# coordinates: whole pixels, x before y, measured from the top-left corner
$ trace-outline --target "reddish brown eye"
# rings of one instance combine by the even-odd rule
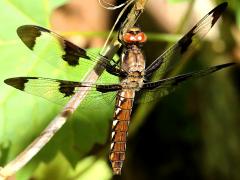
[[[141,32],[137,34],[136,37],[136,41],[143,43],[144,42],[147,40],[147,35],[146,37],[145,33]]]
[[[127,33],[123,35],[123,41],[127,43],[131,43],[137,41],[136,37],[134,37],[136,36],[130,33]]]

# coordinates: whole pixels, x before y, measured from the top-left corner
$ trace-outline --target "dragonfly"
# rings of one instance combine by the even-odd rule
[[[6,79],[5,83],[15,88],[28,93],[39,96],[56,103],[68,101],[76,92],[83,91],[87,88],[91,88],[90,91],[101,97],[111,93],[115,95],[115,109],[112,124],[111,143],[109,157],[114,174],[120,175],[126,155],[126,147],[127,137],[131,114],[134,102],[150,102],[170,93],[178,86],[189,80],[200,78],[220,70],[234,65],[235,63],[232,62],[209,67],[207,68],[171,77],[160,77],[163,71],[168,71],[187,50],[198,43],[207,33],[213,26],[228,6],[226,1],[213,9],[207,14],[187,33],[177,42],[169,48],[152,62],[148,67],[145,67],[145,59],[142,51],[143,45],[147,40],[146,34],[138,27],[129,28],[119,39],[123,47],[122,53],[117,64],[113,59],[102,57],[100,61],[97,57],[102,55],[88,52],[84,49],[77,46],[56,33],[52,31],[42,27],[34,25],[26,25],[20,26],[17,30],[17,34],[23,42],[30,50],[35,51],[39,45],[40,38],[45,37],[52,40],[57,44],[62,46],[57,58],[62,62],[74,68],[81,68],[81,63],[85,61],[89,63],[99,63],[104,65],[106,71],[110,74],[118,77],[119,82],[115,83],[97,83],[72,81],[55,79],[40,77],[17,77]],[[153,76],[156,79],[158,80],[151,80]],[[49,60],[49,57],[44,58]]]

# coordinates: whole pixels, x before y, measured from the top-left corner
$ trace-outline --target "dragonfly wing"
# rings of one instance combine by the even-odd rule
[[[227,2],[224,2],[216,7],[212,10],[199,21],[192,29],[175,44],[168,49],[161,55],[150,65],[147,68],[145,72],[147,80],[148,79],[152,77],[152,75],[157,78],[159,79],[163,73],[167,72],[170,69],[177,63],[182,55],[190,48],[195,46],[208,32],[210,30],[227,7]]]
[[[106,58],[97,53],[90,52],[83,49],[72,43],[56,33],[45,28],[39,26],[33,25],[24,25],[17,28],[17,33],[20,38],[26,46],[37,54],[43,59],[51,62],[54,59],[63,62],[72,67],[78,66],[82,63],[87,63],[92,65],[98,62],[105,67],[108,72],[114,75],[122,75],[126,73],[122,70],[120,70],[119,66],[114,60]]]
[[[94,84],[86,82],[79,82],[69,81],[54,79],[38,77],[16,77],[14,78],[10,78],[5,80],[4,82],[9,85],[20,90],[28,93],[34,95],[44,98],[52,102],[62,105],[66,104],[75,93],[80,91],[84,91],[88,90],[89,92],[87,96],[84,100],[85,104],[94,103],[96,104],[100,102],[100,99],[110,99],[108,98],[114,99],[114,94],[122,87],[118,84]]]
[[[169,94],[170,93],[175,90],[178,86],[183,84],[189,80],[194,79],[200,78],[204,76],[206,76],[210,74],[225,68],[235,65],[235,63],[225,63],[227,64],[223,64],[215,66],[214,66],[201,70],[188,73],[169,78],[164,79],[157,81],[143,84],[142,90],[137,93],[137,102],[144,103],[150,102],[159,99],[159,98]]]

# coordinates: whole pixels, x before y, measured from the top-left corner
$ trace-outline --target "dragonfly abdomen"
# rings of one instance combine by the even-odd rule
[[[109,158],[111,162],[114,174],[121,174],[122,164],[123,166],[123,161],[125,160],[126,144],[128,130],[133,103],[135,94],[135,91],[131,90],[124,90],[126,91],[122,91],[118,92],[116,100],[115,111],[113,118],[112,130],[112,134],[111,141],[112,141],[111,146],[109,157]]]

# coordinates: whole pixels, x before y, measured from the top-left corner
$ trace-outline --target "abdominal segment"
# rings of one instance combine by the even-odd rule
[[[122,91],[118,92],[116,100],[115,111],[113,118],[111,142],[111,147],[110,151],[109,158],[111,162],[114,174],[121,174],[122,164],[123,166],[123,161],[125,160],[126,144],[128,130],[133,103],[135,92],[131,90],[127,90],[129,91]]]

